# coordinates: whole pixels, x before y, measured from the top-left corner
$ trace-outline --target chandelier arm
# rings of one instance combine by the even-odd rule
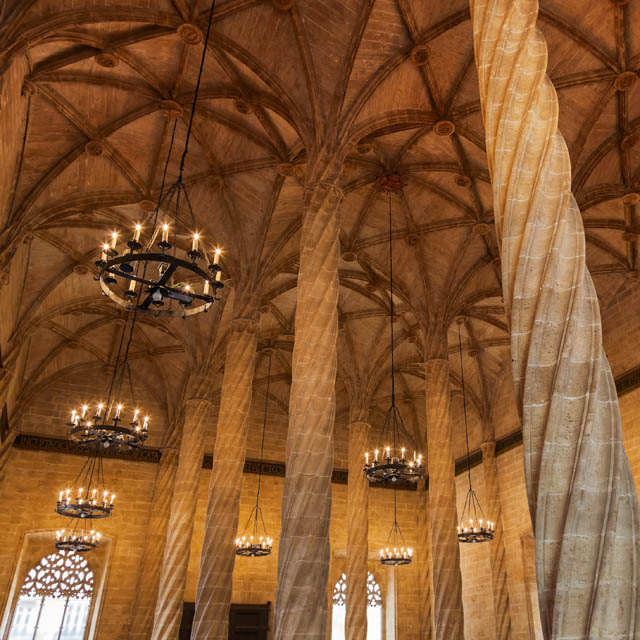
[[[470,453],[468,428],[467,413],[466,400],[465,385],[463,364],[461,336],[461,323],[458,323],[459,345],[459,355],[461,371],[461,383],[463,395],[463,405],[465,430],[467,457],[467,467],[469,487],[470,491],[472,489],[471,476]]]
[[[185,161],[188,151],[189,144],[194,118],[199,90],[204,66],[214,10],[215,4],[215,0],[212,0],[210,8],[209,16],[200,64],[197,80],[195,88],[190,117],[185,142],[185,147],[180,161],[179,176],[178,181],[182,183],[182,178]]]

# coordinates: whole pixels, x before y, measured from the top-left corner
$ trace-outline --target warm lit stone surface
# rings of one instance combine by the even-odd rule
[[[233,322],[227,341],[224,379],[221,394],[220,407],[209,490],[209,497],[200,565],[200,572],[192,639],[199,640],[210,638],[227,639],[229,614],[232,591],[232,578],[235,559],[235,540],[238,530],[238,519],[246,445],[256,357],[257,335],[257,323],[251,319],[239,318]]]
[[[527,486],[536,537],[536,563],[543,629],[549,638],[636,638],[640,628],[637,588],[638,555],[640,551],[640,509],[631,472],[622,444],[619,408],[613,378],[603,349],[599,307],[592,279],[586,267],[584,228],[576,202],[571,193],[571,166],[565,141],[557,129],[558,105],[555,90],[547,77],[547,48],[543,37],[536,27],[538,3],[533,0],[473,0],[472,5],[475,47],[490,169],[492,174],[497,232],[500,238],[505,306],[511,321],[513,373],[524,433]]]
[[[326,625],[327,603],[326,591],[329,566],[329,527],[331,504],[331,475],[333,463],[333,425],[335,410],[336,346],[338,331],[338,278],[340,211],[343,195],[337,184],[338,174],[330,159],[329,166],[318,171],[317,182],[311,182],[308,186],[302,232],[295,321],[296,339],[294,344],[286,462],[287,466],[282,508],[282,527],[278,560],[278,591],[275,614],[275,639],[280,640],[324,640]]]

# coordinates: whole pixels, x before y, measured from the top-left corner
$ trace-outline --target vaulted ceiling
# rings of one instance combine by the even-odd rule
[[[424,422],[423,345],[427,333],[448,328],[454,389],[459,385],[457,316],[463,315],[464,372],[475,413],[489,423],[500,383],[509,376],[509,340],[501,297],[501,277],[467,0],[218,0],[185,172],[196,219],[181,211],[179,225],[183,243],[197,229],[208,247],[224,246],[223,268],[230,281],[222,302],[212,313],[185,321],[144,318],[135,331],[132,367],[168,414],[175,412],[184,377],[198,364],[213,326],[221,364],[235,290],[249,281],[258,293],[262,343],[276,347],[274,397],[286,408],[294,327],[299,238],[308,153],[333,135],[348,151],[344,166],[341,240],[338,420],[347,420],[351,397],[366,388],[378,418],[389,404],[389,316],[388,201],[378,183],[379,176],[398,171],[406,187],[393,197],[396,365],[404,418],[415,441],[420,440]],[[69,9],[54,0],[7,0],[3,6],[0,57],[6,64],[25,59],[22,89],[21,148],[11,172],[14,190],[3,216],[4,253],[12,252],[23,237],[29,238],[27,279],[13,290],[16,319],[4,358],[15,359],[28,343],[23,400],[55,380],[109,370],[124,317],[93,280],[99,245],[113,228],[128,234],[137,221],[149,222],[177,117],[175,149],[182,150],[209,10],[207,0],[86,0]],[[549,74],[560,96],[560,125],[573,161],[573,188],[585,221],[588,261],[604,309],[627,279],[637,278],[640,199],[640,2],[600,0],[591,3],[542,0],[539,24],[549,44]],[[260,358],[256,380],[261,389],[266,377],[266,359]],[[169,180],[177,175],[179,151],[169,161]],[[480,420],[474,419],[474,442],[480,442]]]

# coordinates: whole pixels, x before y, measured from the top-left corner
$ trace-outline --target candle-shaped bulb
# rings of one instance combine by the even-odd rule
[[[215,250],[214,259],[214,265],[218,265],[219,263],[219,262],[221,251],[220,247]]]
[[[369,454],[367,451],[365,454],[365,460],[367,467],[369,463]]]
[[[219,270],[216,274],[216,282],[220,282],[221,280],[221,276],[222,272],[220,271]]]
[[[135,291],[136,283],[136,281],[132,279],[133,280],[130,280],[128,288],[128,291],[132,292]]]
[[[111,235],[111,249],[115,249],[117,243],[117,239],[118,235],[116,231],[113,231]]]
[[[143,430],[145,430],[145,432],[148,428],[149,418],[149,416],[145,416],[144,418],[143,425]]]
[[[63,494],[63,493],[61,490],[59,493],[59,497],[58,502],[62,502]]]
[[[390,458],[390,447],[387,446],[386,449],[386,457],[389,458]]]
[[[104,406],[104,404],[102,403],[97,404],[96,417],[100,417],[101,415],[102,410]]]
[[[404,459],[405,457],[405,447],[402,447],[401,450],[401,459]]]
[[[133,238],[134,242],[139,242],[141,230],[141,223],[140,225],[139,223],[135,225],[135,229]]]
[[[119,419],[123,406],[122,404],[119,404],[116,406],[115,419]]]
[[[78,497],[81,497],[84,490],[82,487],[78,489]]]
[[[107,258],[107,253],[106,253],[109,248],[109,244],[107,243],[103,243],[102,250],[101,258],[103,262],[106,262]]]
[[[375,449],[374,454],[374,461],[376,461],[378,460],[378,456],[379,452],[377,449]]]
[[[110,504],[113,505],[115,498],[115,494],[112,493],[111,495],[111,499]]]
[[[199,234],[196,231],[193,236],[192,247],[192,251],[197,251],[198,249]]]
[[[209,294],[209,290],[210,284],[208,280],[205,280],[203,292],[203,295],[207,295]]]
[[[135,423],[137,423],[140,410],[135,408],[132,422]]]
[[[74,422],[76,421],[77,412],[74,408],[71,413],[71,421]]]
[[[184,291],[188,293],[189,291],[190,293],[191,288],[189,284],[186,284],[184,287]]]
[[[169,225],[165,222],[162,226],[162,242],[167,242],[168,240]]]

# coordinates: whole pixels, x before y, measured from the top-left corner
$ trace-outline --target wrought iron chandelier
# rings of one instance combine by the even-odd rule
[[[408,453],[407,447],[398,444],[398,434],[399,430],[406,434],[405,425],[395,400],[394,335],[393,265],[392,216],[392,192],[401,190],[403,185],[397,173],[379,180],[382,190],[388,193],[389,215],[389,254],[390,276],[390,313],[389,317],[390,329],[391,359],[391,405],[386,414],[381,436],[383,441],[388,432],[392,431],[392,443],[375,449],[371,458],[369,452],[365,453],[364,473],[371,483],[396,483],[401,481],[414,483],[423,476],[422,455],[414,451],[412,458]]]
[[[84,404],[78,409],[72,409],[70,422],[67,423],[71,439],[82,444],[107,448],[111,446],[122,448],[137,448],[143,445],[148,436],[149,416],[143,414],[136,402],[128,357],[136,322],[137,312],[127,315],[119,341],[115,365],[106,395],[106,400],[96,402],[92,405]],[[127,377],[130,397],[134,407],[130,412],[126,412],[122,399],[122,389],[125,377]]]
[[[271,537],[268,536],[261,508],[259,504],[264,445],[266,427],[272,357],[272,351],[269,350],[268,374],[266,388],[264,412],[259,471],[256,498],[256,502],[249,515],[249,517],[241,535],[235,540],[236,554],[240,556],[251,557],[263,557],[271,554],[273,541]]]
[[[92,525],[89,529],[88,521],[110,517],[114,507],[115,494],[111,493],[105,489],[102,458],[95,454],[88,457],[75,480],[72,488],[68,488],[59,492],[55,510],[57,514],[70,518],[72,522],[69,526],[56,531],[55,540],[55,547],[59,550],[82,553],[94,550],[98,545],[101,539],[101,534]]]
[[[56,513],[70,518],[85,519],[99,519],[109,517],[112,513],[114,506],[115,494],[109,492],[105,488],[102,458],[95,454],[88,457],[74,482],[74,486],[60,491],[56,505]]]
[[[80,553],[94,550],[98,545],[101,539],[101,534],[94,529],[89,530],[87,524],[87,520],[76,520],[70,528],[56,531],[55,544],[56,549]]]
[[[203,247],[201,235],[196,230],[191,237],[191,248],[182,256],[176,254],[179,212],[182,201],[186,203],[191,219],[195,224],[195,218],[188,190],[183,178],[183,172],[189,145],[211,27],[215,0],[211,4],[209,18],[182,156],[177,180],[165,189],[166,176],[175,139],[177,122],[176,118],[166,161],[158,200],[146,243],[141,242],[142,224],[136,223],[131,238],[124,246],[119,246],[118,232],[113,231],[110,240],[103,245],[101,259],[95,263],[100,270],[98,278],[103,293],[122,307],[151,313],[155,316],[191,316],[201,312],[206,312],[217,298],[217,290],[223,287],[219,262],[221,253],[219,248],[209,252]],[[160,222],[159,213],[162,206],[169,210],[175,207],[175,219],[172,225],[169,219]],[[170,233],[175,234],[170,243]]]
[[[467,455],[467,468],[469,488],[466,495],[460,522],[457,531],[459,541],[463,543],[478,543],[492,540],[494,536],[494,523],[485,519],[480,503],[475,492],[472,487],[469,442],[464,373],[462,353],[461,326],[464,321],[463,317],[458,319],[459,352],[461,373],[461,379]]]
[[[397,490],[394,486],[394,521],[387,539],[386,545],[380,549],[380,560],[381,564],[395,566],[407,565],[412,562],[413,554],[413,550],[406,545],[403,535],[397,520]]]

